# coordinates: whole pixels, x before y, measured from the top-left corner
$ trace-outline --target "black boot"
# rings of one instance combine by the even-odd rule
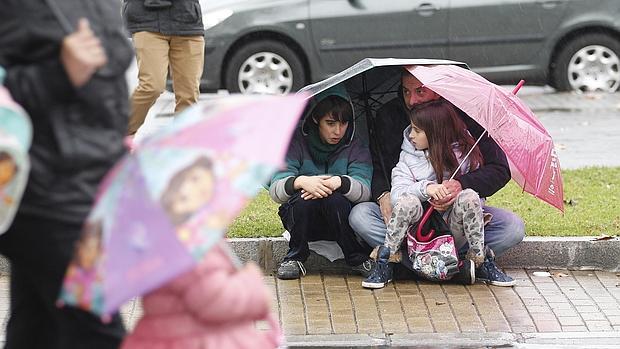
[[[363,280],[362,285],[364,288],[377,289],[385,287],[388,283],[392,281],[393,269],[393,264],[389,262],[390,252],[389,248],[385,246],[379,246],[377,253],[377,258],[376,263],[371,271],[369,276]]]

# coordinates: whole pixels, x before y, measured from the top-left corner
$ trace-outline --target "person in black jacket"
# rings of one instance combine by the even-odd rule
[[[10,317],[6,330],[6,348],[59,348],[117,348],[126,332],[117,313],[106,324],[94,315],[77,309],[56,307],[56,302],[64,275],[85,220],[92,206],[98,185],[105,174],[127,151],[123,144],[128,120],[128,92],[124,74],[132,59],[132,50],[121,24],[118,0],[4,0],[0,13],[0,65],[6,69],[5,84],[15,100],[30,114],[33,126],[33,142],[30,150],[31,170],[28,183],[15,219],[7,232],[0,237],[0,252],[9,258],[11,264]]]
[[[370,148],[373,161],[373,176],[371,186],[373,202],[360,203],[354,207],[349,217],[350,224],[354,231],[372,247],[383,245],[387,230],[386,225],[392,214],[392,206],[390,202],[391,174],[399,159],[404,129],[410,124],[408,110],[419,104],[440,98],[438,94],[423,86],[421,82],[407,71],[403,69],[400,94],[382,106],[376,113],[374,135],[376,139],[375,146]],[[443,183],[453,196],[432,203],[437,210],[444,211],[453,203],[460,191],[470,188],[477,192],[481,198],[489,197],[506,185],[511,177],[510,169],[505,155],[492,138],[484,136],[478,145],[483,157],[483,166],[460,177]],[[485,243],[497,256],[522,241],[525,234],[524,222],[514,213],[498,208],[484,205],[483,210],[486,216],[492,218],[485,226]],[[472,136],[477,139],[485,129],[459,109],[459,115],[463,120]]]
[[[122,12],[126,27],[132,35],[138,66],[138,85],[133,93],[128,135],[135,134],[144,121],[150,108],[165,89],[169,66],[176,100],[175,113],[180,112],[198,101],[200,81],[204,63],[204,30],[200,5],[198,0],[123,0]]]

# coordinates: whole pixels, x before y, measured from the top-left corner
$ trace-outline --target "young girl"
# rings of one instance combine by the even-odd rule
[[[450,103],[442,99],[419,105],[411,110],[410,117],[411,125],[405,129],[399,161],[392,171],[392,181],[391,198],[394,209],[387,227],[388,232],[383,246],[379,246],[377,252],[377,264],[370,276],[363,281],[362,286],[368,288],[382,288],[391,280],[392,268],[388,260],[399,260],[396,256],[409,226],[420,220],[423,213],[422,202],[443,199],[452,195],[442,183],[456,171],[455,179],[467,172],[483,165],[482,156],[474,140]],[[474,267],[479,268],[485,263],[495,263],[492,259],[485,259],[486,253],[484,243],[484,220],[481,201],[477,193],[469,188],[457,193],[455,202],[443,214],[454,236],[456,248],[459,250],[468,244],[468,249],[465,255],[465,270],[470,271],[463,282],[472,284],[475,280]],[[504,284],[500,282],[494,284],[505,286],[512,286],[515,282],[506,275],[495,277],[506,280]],[[463,155],[467,154],[472,151],[458,170]]]
[[[194,269],[178,277],[143,297],[144,316],[138,322],[134,330],[123,342],[121,349],[145,349],[149,348],[170,349],[176,348],[259,349],[272,349],[278,347],[280,340],[280,328],[270,310],[271,295],[263,282],[263,274],[255,264],[249,263],[241,269],[233,263],[227,242],[222,237],[205,253],[200,247],[210,245],[209,228],[222,229],[223,225],[217,222],[217,214],[209,215],[208,219],[196,220],[195,214],[210,204],[217,204],[213,195],[216,185],[211,161],[205,157],[200,157],[174,174],[161,198],[161,202],[177,231],[181,240],[189,240],[196,245],[190,252],[205,255]],[[270,322],[270,330],[258,330],[255,323],[261,320]]]

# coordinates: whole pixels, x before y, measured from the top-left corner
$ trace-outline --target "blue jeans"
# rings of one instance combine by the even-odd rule
[[[525,226],[523,221],[516,215],[509,211],[498,208],[487,206],[483,206],[483,211],[493,215],[492,219],[484,228],[484,239],[485,245],[492,249],[496,256],[500,255],[510,248],[522,241],[525,235]],[[387,229],[382,217],[380,209],[378,204],[373,202],[364,202],[354,206],[349,216],[349,222],[355,233],[372,247],[384,244]],[[468,247],[467,244],[458,252],[467,251]]]

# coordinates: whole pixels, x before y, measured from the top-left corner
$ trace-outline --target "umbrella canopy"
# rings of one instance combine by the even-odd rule
[[[381,150],[381,145],[376,143],[373,133],[375,122],[375,112],[385,103],[399,95],[403,68],[410,65],[456,65],[467,68],[465,63],[447,60],[433,59],[406,59],[384,58],[366,58],[343,71],[329,78],[303,88],[299,92],[312,96],[340,83],[344,84],[350,96],[354,106],[356,134],[365,145],[369,145]],[[390,169],[383,169],[384,174],[388,179]]]
[[[21,198],[26,186],[30,167],[28,152],[32,137],[32,128],[30,120],[27,114],[12,98],[8,90],[2,85],[5,74],[4,68],[0,67],[0,234],[4,233],[10,226],[18,208]]]
[[[179,114],[172,125],[149,139],[119,162],[103,181],[95,206],[84,227],[83,233],[76,246],[75,255],[68,268],[58,303],[81,307],[100,315],[110,314],[126,301],[156,288],[183,272],[192,268],[224,234],[228,226],[247,202],[282,164],[292,132],[305,106],[305,96],[241,96],[209,100],[208,104],[195,106]]]
[[[373,122],[374,112],[385,103],[397,95],[404,66],[415,65],[445,65],[449,64],[461,66],[467,68],[465,63],[447,60],[433,59],[406,59],[384,58],[365,58],[354,65],[326,79],[304,87],[299,92],[312,96],[343,82],[351,98],[355,109],[356,131],[366,145],[369,141],[369,134],[373,129]]]
[[[525,191],[563,211],[563,186],[559,160],[555,150],[552,138],[534,114],[518,97],[469,70],[454,65],[428,66],[407,66],[408,71],[416,77],[423,85],[437,93],[467,114],[487,130],[488,134],[494,139],[506,154],[510,165],[512,177]]]

